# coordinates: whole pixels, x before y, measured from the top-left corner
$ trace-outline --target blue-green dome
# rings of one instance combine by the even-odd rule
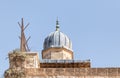
[[[62,47],[67,49],[72,50],[72,42],[71,41],[64,33],[60,32],[59,27],[58,21],[57,20],[56,27],[56,31],[52,32],[45,38],[44,43],[44,50],[52,47],[60,47],[58,48]]]

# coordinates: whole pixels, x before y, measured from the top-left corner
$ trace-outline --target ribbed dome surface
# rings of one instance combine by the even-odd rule
[[[44,43],[44,50],[52,47],[63,47],[67,49],[72,50],[72,43],[70,39],[64,34],[62,32],[61,33],[59,29],[58,22],[56,26],[56,31],[55,31],[51,33],[45,38]]]
[[[66,35],[59,31],[56,31],[51,33],[45,38],[44,45],[44,49],[46,49],[52,47],[62,47],[66,48],[70,50],[72,50],[72,43],[68,37]]]

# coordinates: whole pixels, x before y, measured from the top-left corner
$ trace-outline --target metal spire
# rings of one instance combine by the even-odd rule
[[[59,31],[60,26],[59,28],[59,22],[57,17],[56,24],[56,31]]]
[[[30,37],[26,40],[24,32],[24,30],[28,27],[29,23],[24,27],[24,22],[22,17],[21,21],[21,25],[18,21],[18,23],[21,29],[21,36],[19,37],[20,39],[20,51],[22,52],[26,52],[30,50],[27,44],[27,43],[30,38]]]

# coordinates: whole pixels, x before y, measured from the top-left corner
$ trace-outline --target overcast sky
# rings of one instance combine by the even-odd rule
[[[18,25],[18,22],[20,22],[23,16],[25,24],[30,23],[29,27],[26,30],[26,37],[32,36],[31,37],[29,41],[29,46],[31,49],[31,51],[38,52],[40,56],[39,56],[41,59],[41,51],[43,48],[43,42],[45,38],[51,32],[55,31],[55,26],[57,17],[58,17],[60,24],[60,30],[64,33],[71,39],[73,46],[74,55],[74,59],[79,60],[83,60],[90,59],[91,61],[91,66],[94,67],[120,67],[120,16],[120,0],[0,0],[0,75],[4,73],[4,72],[9,66],[9,64],[8,53],[13,50],[17,48],[19,48],[19,40],[18,36],[20,35],[20,29]]]

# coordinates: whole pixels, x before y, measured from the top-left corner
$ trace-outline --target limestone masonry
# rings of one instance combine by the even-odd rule
[[[23,18],[20,25],[20,23],[18,23],[21,29],[20,45],[20,49],[16,49],[10,52],[9,51],[8,57],[9,55],[9,69],[6,70],[4,74],[4,77],[7,78],[120,78],[120,68],[108,68],[110,67],[104,68],[91,68],[91,65],[90,60],[74,60],[74,56],[72,48],[72,42],[69,37],[60,31],[58,19],[56,22],[56,30],[48,35],[45,39],[43,44],[42,56],[42,60],[39,60],[38,52],[31,52],[27,44],[29,37],[27,40],[25,37],[24,31],[29,24],[27,24],[24,28]]]

